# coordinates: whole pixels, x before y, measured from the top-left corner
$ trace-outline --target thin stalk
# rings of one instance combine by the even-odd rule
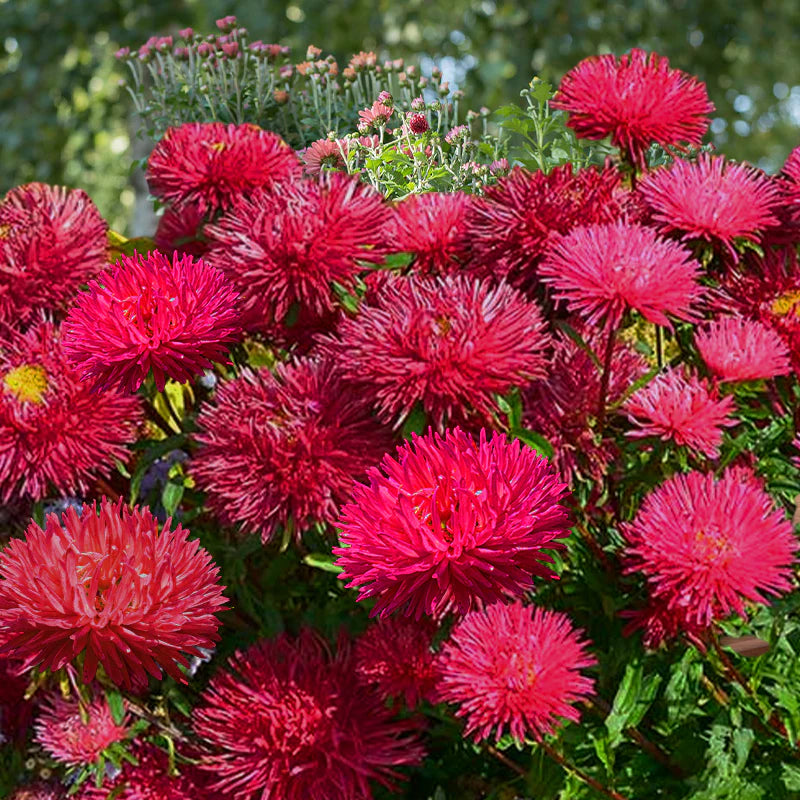
[[[573,774],[589,786],[612,800],[629,800],[625,796],[605,786],[595,779],[585,773],[569,761],[561,754],[544,742],[540,742],[539,745],[549,757],[561,766],[568,772]]]
[[[605,427],[606,409],[606,404],[616,335],[617,330],[616,326],[610,326],[605,351],[600,386],[597,420],[598,430],[601,436]]]

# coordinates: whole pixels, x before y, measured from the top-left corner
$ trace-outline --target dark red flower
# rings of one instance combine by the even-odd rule
[[[7,504],[13,497],[26,497],[38,502],[53,491],[60,496],[86,492],[95,477],[108,475],[113,470],[115,458],[125,463],[130,455],[125,446],[135,441],[143,416],[140,398],[108,392],[93,393],[66,358],[58,329],[50,322],[41,322],[22,334],[14,334],[0,349],[0,500]]]
[[[149,674],[161,679],[161,668],[178,681],[186,682],[178,666],[189,664],[184,654],[210,648],[218,638],[216,614],[225,604],[210,557],[180,525],[172,529],[167,523],[160,532],[149,509],[126,508],[122,501],[114,505],[104,500],[99,508],[86,505],[80,515],[71,507],[64,512],[61,523],[55,514],[48,515],[45,530],[31,522],[24,540],[14,539],[0,554],[0,622],[5,640],[2,651],[24,660],[26,667],[37,666],[56,671],[83,653],[83,681],[92,681],[99,663],[113,682],[129,687]]]
[[[470,612],[456,626],[437,660],[440,677],[439,699],[457,705],[456,716],[466,718],[465,735],[471,735],[476,742],[489,739],[493,731],[498,742],[506,730],[520,743],[530,736],[538,741],[555,730],[559,717],[578,722],[580,714],[573,703],[588,699],[594,692],[594,680],[583,675],[581,670],[598,662],[587,651],[587,642],[565,614],[528,606],[516,602],[510,605],[494,604],[481,611]]]
[[[488,282],[448,275],[439,279],[396,278],[383,281],[375,305],[362,305],[358,317],[341,319],[335,339],[328,339],[324,346],[337,360],[344,375],[375,400],[380,418],[399,426],[418,405],[437,430],[453,424],[488,424],[497,408],[495,397],[545,374],[546,352],[550,341],[538,305],[505,283],[492,287]]]
[[[17,788],[8,800],[66,800],[67,796],[66,792],[63,787],[59,784],[37,781],[38,782]]]
[[[196,205],[188,204],[178,208],[168,207],[159,219],[158,225],[154,239],[157,248],[164,253],[172,253],[176,251],[199,258],[207,252],[208,244],[202,237],[202,228],[205,218]]]
[[[0,203],[0,323],[12,326],[27,322],[41,311],[62,311],[80,285],[99,273],[105,264],[107,252],[107,225],[86,192],[38,183],[31,183],[11,190]]]
[[[208,123],[186,123],[178,127],[169,128],[150,156],[147,169],[148,186],[153,195],[176,206],[193,205],[204,215],[229,208],[239,198],[262,188],[269,189],[300,174],[302,167],[295,153],[279,136],[250,124],[235,125],[212,122]]]
[[[214,404],[202,410],[197,421],[200,432],[196,438],[201,445],[190,468],[199,486],[208,492],[208,505],[226,524],[239,523],[249,532],[259,533],[265,542],[280,528],[289,525],[299,537],[314,522],[335,523],[341,504],[347,500],[354,481],[364,476],[368,467],[378,462],[392,444],[388,433],[371,417],[369,398],[356,392],[340,379],[331,361],[304,360],[278,366],[274,375],[265,368],[257,371],[243,370],[240,377],[219,387]]]
[[[638,630],[642,630],[642,642],[647,649],[657,649],[661,644],[675,639],[682,633],[700,648],[704,647],[703,641],[706,628],[690,616],[690,609],[681,607],[669,608],[661,601],[651,601],[644,608],[622,611],[620,616],[629,620],[623,629],[623,635],[630,636]]]
[[[555,540],[569,536],[570,520],[565,504],[566,485],[559,481],[546,459],[517,440],[510,442],[498,432],[489,440],[482,430],[479,443],[458,429],[441,436],[433,432],[423,437],[415,436],[397,450],[397,457],[385,456],[380,467],[368,470],[369,485],[355,484],[351,502],[343,508],[339,526],[341,547],[333,548],[348,588],[359,587],[359,600],[376,599],[371,615],[385,617],[397,610],[418,620],[424,615],[437,617],[451,611],[462,614],[475,607],[521,595],[533,587],[533,576],[553,578],[548,551],[565,548]]]
[[[627,205],[627,192],[622,188],[620,171],[608,166],[601,170],[593,167],[574,172],[571,163],[547,173],[527,171],[517,168],[469,205],[463,233],[463,248],[470,253],[469,267],[482,275],[508,279],[514,285],[527,289],[535,282],[537,265],[555,234],[563,234],[580,225],[610,223],[624,216]]]
[[[645,152],[654,142],[665,147],[688,144],[699,145],[709,125],[708,115],[715,110],[708,98],[705,84],[682,71],[670,68],[667,58],[635,48],[618,60],[611,54],[586,58],[565,75],[551,105],[568,113],[567,125],[576,131],[577,137],[598,140],[610,136],[613,144],[619,148],[630,162],[643,170],[646,166]]]
[[[353,293],[361,262],[376,262],[382,260],[389,209],[380,194],[355,178],[339,173],[326,173],[317,180],[306,180],[283,185],[275,194],[262,192],[240,201],[214,225],[207,226],[206,232],[210,239],[209,261],[223,271],[241,293],[244,310],[252,317],[267,324],[284,321],[291,309],[299,305],[319,316],[336,308],[335,282]]]
[[[212,367],[214,361],[227,361],[228,345],[240,338],[241,330],[236,303],[238,295],[226,282],[221,272],[188,255],[174,254],[172,260],[156,250],[145,256],[123,257],[113,269],[89,284],[89,291],[80,295],[64,324],[64,348],[73,364],[80,368],[83,378],[93,383],[95,388],[118,387],[129,392],[136,391],[151,371],[158,391],[163,391],[167,377],[183,383]]]
[[[20,662],[0,655],[0,746],[23,744],[33,716],[33,702],[24,699],[30,682]]]
[[[774,179],[779,198],[779,202],[774,211],[781,223],[779,227],[766,232],[765,239],[771,243],[786,244],[797,243],[800,239],[800,146],[791,151],[778,177]]]
[[[351,646],[341,638],[335,656],[320,638],[306,629],[295,641],[284,635],[235,654],[229,661],[230,669],[217,673],[194,711],[194,731],[210,752],[202,766],[215,778],[212,788],[235,800],[274,797],[283,800],[372,800],[371,781],[392,789],[401,777],[397,767],[419,764],[424,753],[417,737],[420,721],[394,719],[380,693],[358,680]]]

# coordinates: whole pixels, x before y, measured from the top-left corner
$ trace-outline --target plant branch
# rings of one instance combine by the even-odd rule
[[[597,425],[600,436],[603,432],[605,423],[607,397],[617,329],[616,326],[610,326],[605,351],[600,385],[597,418]]]
[[[554,749],[543,741],[538,744],[548,756],[568,772],[573,774],[589,786],[612,800],[629,800],[625,796],[605,786],[595,779],[583,772]]]

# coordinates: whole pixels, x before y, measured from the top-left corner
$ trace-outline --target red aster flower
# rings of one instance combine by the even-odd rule
[[[245,369],[237,379],[220,386],[213,405],[202,409],[197,421],[200,432],[196,437],[201,446],[193,460],[191,471],[199,486],[208,492],[208,505],[226,524],[241,523],[248,532],[259,533],[266,543],[278,528],[290,525],[298,537],[314,522],[335,523],[340,505],[348,498],[354,481],[380,460],[391,444],[391,438],[371,416],[369,399],[341,381],[331,362],[304,359],[288,365],[279,365],[274,375],[264,368],[255,372]]]
[[[83,378],[94,382],[95,388],[116,387],[132,392],[139,388],[151,370],[158,390],[163,391],[167,378],[185,382],[213,366],[213,362],[227,360],[227,346],[241,335],[236,302],[238,295],[226,282],[221,272],[190,256],[174,254],[172,260],[156,250],[145,256],[123,257],[113,269],[89,284],[89,291],[79,296],[64,325],[64,347],[72,362],[81,368]]]
[[[642,630],[642,642],[647,649],[656,649],[664,642],[668,642],[677,638],[681,633],[685,635],[701,650],[705,647],[703,642],[706,626],[698,624],[696,620],[688,616],[689,609],[681,607],[669,608],[662,603],[651,600],[645,608],[634,610],[624,611],[619,615],[630,620],[623,630],[623,635],[630,636],[638,630]]]
[[[343,153],[347,153],[347,140],[338,140],[321,139],[314,142],[300,154],[305,166],[305,171],[310,175],[319,175],[327,167],[336,169],[344,168],[345,164]]]
[[[392,252],[406,252],[414,254],[413,270],[417,274],[444,274],[457,271],[467,261],[468,250],[464,237],[464,226],[466,214],[471,202],[471,197],[461,192],[451,193],[429,193],[410,196],[396,205],[386,235],[388,249]]]
[[[685,240],[700,239],[723,247],[736,262],[738,258],[734,245],[737,239],[760,242],[762,230],[779,225],[774,211],[779,202],[777,190],[769,178],[760,171],[746,164],[736,164],[726,161],[724,157],[701,154],[696,163],[676,159],[671,166],[654,171],[640,183],[640,193],[651,210],[653,219],[663,233],[677,232]]]
[[[241,293],[245,311],[268,322],[282,322],[293,306],[302,305],[319,316],[334,309],[337,303],[331,285],[337,283],[353,292],[360,261],[375,262],[383,259],[384,226],[389,217],[389,210],[381,195],[355,178],[339,173],[326,173],[317,181],[309,180],[284,185],[276,194],[260,193],[240,202],[216,224],[205,229],[212,242],[208,260],[224,272]]]
[[[153,195],[176,206],[194,204],[202,214],[210,214],[231,207],[236,199],[262,188],[269,189],[300,174],[301,166],[294,151],[277,135],[250,124],[237,125],[215,122],[211,123],[185,123],[179,127],[169,128],[150,156],[147,169],[148,186]]]
[[[623,524],[623,534],[627,540],[628,572],[641,572],[647,580],[652,600],[670,611],[674,609],[695,625],[708,627],[713,620],[725,618],[733,612],[745,616],[745,602],[766,603],[768,596],[791,590],[792,565],[798,545],[791,524],[756,480],[746,479],[741,470],[727,470],[718,481],[713,475],[696,472],[674,476],[646,497],[633,523]]]
[[[61,523],[55,514],[48,515],[45,530],[31,522],[24,540],[13,539],[0,554],[0,622],[7,640],[1,650],[25,660],[25,667],[36,666],[56,671],[83,653],[83,681],[92,681],[99,663],[113,682],[130,687],[134,680],[145,680],[146,672],[160,679],[162,668],[178,681],[186,682],[177,664],[188,665],[185,654],[207,649],[218,639],[216,614],[225,604],[210,557],[179,525],[171,530],[168,523],[160,532],[149,510],[131,509],[103,500],[100,509],[86,505],[80,515],[72,508],[64,512]]]
[[[516,602],[510,605],[494,604],[482,611],[473,611],[457,624],[437,659],[440,676],[440,700],[458,705],[456,716],[466,718],[465,735],[471,735],[475,742],[489,739],[493,730],[498,742],[506,729],[520,743],[530,735],[538,741],[555,730],[560,717],[578,722],[581,713],[572,705],[593,695],[594,680],[582,674],[581,669],[597,664],[596,659],[587,652],[588,643],[565,614],[531,607]]]
[[[96,763],[106,749],[116,742],[124,741],[128,735],[127,718],[120,725],[116,724],[105,696],[100,695],[85,703],[76,699],[66,700],[57,695],[50,697],[37,719],[35,726],[35,738],[45,751],[57,761],[68,766],[82,766]]]
[[[37,782],[33,784],[18,788],[14,791],[9,800],[66,800],[67,795],[62,786],[57,784],[41,782]]]
[[[0,501],[7,504],[12,498],[23,496],[38,502],[52,491],[62,496],[87,492],[94,477],[107,475],[113,470],[115,458],[125,463],[129,455],[125,446],[135,441],[143,417],[140,398],[105,392],[92,394],[89,387],[67,361],[58,329],[49,322],[40,322],[23,334],[14,334],[0,349]]]
[[[796,243],[800,238],[800,146],[791,152],[784,165],[779,176],[775,180],[775,185],[779,195],[779,203],[773,210],[781,222],[780,228],[768,230],[764,239],[771,243],[787,244]]]
[[[335,656],[316,635],[305,629],[295,641],[283,635],[273,641],[264,641],[230,659],[230,670],[218,672],[194,711],[194,730],[210,752],[203,765],[216,779],[212,788],[235,800],[272,797],[284,800],[372,800],[370,780],[392,789],[401,777],[396,768],[421,763],[423,751],[417,739],[418,720],[396,720],[385,706],[380,693],[356,679],[352,649],[341,639]]]
[[[686,249],[677,243],[659,238],[651,228],[619,222],[614,225],[593,225],[577,229],[557,240],[538,270],[543,279],[554,286],[557,298],[567,300],[571,311],[579,313],[590,325],[618,326],[629,309],[636,310],[652,323],[670,326],[667,314],[686,320],[694,319],[696,315],[691,306],[703,292],[697,281],[701,271],[700,266]]]
[[[485,195],[470,204],[464,224],[464,247],[471,255],[470,266],[480,274],[507,278],[512,284],[527,288],[535,282],[537,264],[546,251],[554,234],[565,234],[576,226],[612,222],[623,216],[626,202],[620,173],[612,167],[582,169],[574,173],[571,164],[553,169],[549,174],[515,168],[510,175],[486,190]]]
[[[426,115],[421,113],[415,113],[409,115],[407,122],[410,131],[418,135],[425,133],[430,128]]]
[[[11,190],[0,204],[0,323],[13,326],[29,321],[37,312],[63,309],[80,285],[96,275],[104,267],[107,251],[106,224],[86,192],[38,183],[32,183]]]
[[[710,458],[716,458],[722,439],[722,428],[737,424],[731,416],[736,408],[732,395],[720,399],[715,389],[706,381],[692,374],[685,375],[682,369],[673,368],[655,378],[632,395],[623,407],[629,418],[640,429],[632,431],[626,435],[636,438],[655,436],[665,441],[672,440],[677,446],[685,446]]]
[[[581,473],[598,482],[606,474],[608,467],[619,453],[612,440],[597,437],[593,421],[598,413],[600,398],[601,372],[584,349],[564,334],[557,338],[553,357],[545,378],[531,383],[523,392],[523,420],[525,427],[543,435],[555,449],[551,461],[569,484]],[[607,404],[617,402],[628,388],[647,371],[647,362],[622,342],[616,342],[614,349],[607,391]],[[604,345],[601,337],[577,324],[580,334],[596,352]]]
[[[598,140],[611,136],[612,143],[619,148],[630,162],[641,169],[646,167],[645,152],[652,143],[678,147],[684,144],[700,144],[709,124],[708,116],[714,109],[708,98],[705,84],[682,71],[670,68],[667,58],[635,48],[618,60],[611,54],[586,58],[565,75],[551,105],[568,113],[567,125],[573,129],[579,138]]]
[[[375,305],[363,305],[357,318],[340,320],[337,339],[329,339],[325,346],[337,359],[343,374],[375,399],[380,417],[399,426],[418,404],[437,430],[458,422],[489,422],[497,406],[493,397],[544,375],[549,338],[537,305],[506,284],[495,285],[456,276],[435,279],[397,278],[385,281]]]
[[[558,480],[546,459],[517,440],[509,442],[498,432],[490,440],[482,430],[479,443],[458,429],[441,436],[433,432],[423,437],[415,436],[397,450],[397,459],[387,454],[380,467],[368,470],[369,485],[355,484],[351,502],[342,509],[340,547],[334,549],[349,588],[359,587],[359,600],[377,598],[371,615],[385,617],[396,610],[420,620],[423,614],[437,617],[451,611],[462,614],[474,607],[525,594],[533,585],[533,575],[552,579],[547,550],[564,549],[564,545],[553,540],[569,536],[570,518],[565,506],[566,486]]]
[[[29,685],[29,680],[20,662],[0,655],[0,747],[8,744],[19,745],[24,742],[32,717],[33,703],[24,698]]]
[[[376,687],[384,697],[398,699],[402,697],[407,707],[412,710],[424,700],[432,700],[438,677],[432,646],[432,641],[436,628],[425,620],[413,621],[401,618],[392,618],[374,622],[357,641],[355,646],[356,672],[361,680]]]
[[[703,360],[713,374],[725,381],[748,381],[766,379],[791,372],[791,365],[788,348],[778,333],[761,322],[740,317],[725,317],[712,322],[695,336],[696,345]]]
[[[169,207],[160,218],[154,239],[157,248],[165,253],[172,253],[176,251],[199,258],[205,254],[208,248],[208,244],[202,237],[202,228],[205,218],[196,205],[189,204],[177,208]]]

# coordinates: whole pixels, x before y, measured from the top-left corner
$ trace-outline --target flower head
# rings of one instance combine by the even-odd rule
[[[154,239],[157,248],[164,253],[172,253],[176,251],[199,258],[204,255],[208,248],[207,242],[202,238],[202,228],[205,218],[196,205],[186,204],[178,208],[168,207],[160,218]]]
[[[51,322],[39,322],[23,334],[14,334],[0,349],[0,501],[7,503],[17,496],[39,501],[52,492],[64,496],[88,491],[94,478],[107,475],[113,470],[115,458],[125,463],[130,455],[125,446],[135,441],[143,418],[140,398],[108,392],[93,393],[67,360],[59,331]]]
[[[200,431],[196,437],[201,446],[192,462],[191,471],[199,486],[208,492],[208,506],[226,523],[239,523],[267,541],[280,526],[291,525],[298,537],[314,522],[335,523],[340,506],[348,497],[352,485],[389,450],[391,441],[386,431],[372,419],[368,400],[342,381],[330,361],[303,359],[291,364],[278,366],[274,375],[264,368],[254,372],[245,369],[238,378],[219,387],[214,404],[202,410],[197,420]]]
[[[393,108],[384,104],[379,101],[375,101],[370,108],[358,111],[359,121],[359,128],[363,126],[370,128],[376,128],[385,125],[393,114]]]
[[[505,283],[497,285],[456,276],[435,279],[399,278],[385,280],[374,305],[363,305],[357,318],[340,320],[336,339],[328,339],[326,346],[337,358],[344,376],[373,395],[380,417],[399,426],[418,404],[435,427],[442,430],[446,424],[488,422],[496,406],[494,397],[544,374],[549,339],[538,306]]]
[[[224,272],[241,293],[243,306],[250,316],[268,322],[282,322],[293,306],[302,305],[319,316],[335,308],[334,282],[353,292],[360,261],[375,262],[382,259],[385,226],[389,216],[389,210],[381,195],[355,178],[339,173],[326,173],[319,178],[285,185],[276,194],[260,193],[240,202],[216,224],[206,228],[212,244],[207,260]]]
[[[236,305],[237,293],[227,284],[221,272],[190,256],[175,253],[171,261],[155,250],[146,256],[123,257],[114,269],[89,284],[89,291],[79,296],[64,325],[64,347],[70,359],[97,388],[120,386],[122,390],[136,391],[151,370],[158,390],[163,391],[167,378],[185,382],[227,357],[227,346],[241,335]]]
[[[386,455],[380,467],[368,471],[369,485],[355,484],[351,502],[342,509],[340,547],[333,549],[349,588],[359,587],[359,599],[376,598],[372,615],[387,616],[397,610],[419,619],[424,615],[439,616],[451,611],[462,614],[475,607],[523,594],[533,586],[533,576],[554,577],[546,563],[553,560],[546,550],[564,549],[556,540],[569,535],[569,514],[565,506],[566,486],[558,480],[546,459],[517,440],[510,442],[497,433],[490,440],[482,430],[479,443],[458,428],[441,436],[433,432],[423,437],[413,435],[411,441],[398,448],[396,458]]]
[[[414,621],[402,618],[391,618],[374,622],[357,641],[355,646],[356,672],[365,683],[375,686],[384,697],[397,699],[402,698],[409,709],[415,708],[421,701],[433,699],[438,678],[432,647],[435,626],[424,620]]]
[[[652,600],[695,626],[708,627],[713,620],[725,618],[733,612],[745,615],[745,602],[766,603],[768,596],[791,590],[790,578],[798,544],[791,523],[755,479],[748,480],[739,470],[729,469],[717,480],[713,475],[694,472],[673,476],[647,496],[634,521],[623,526],[629,561],[626,571],[642,573],[646,579]]]
[[[343,152],[347,153],[347,140],[340,140],[320,139],[315,141],[302,152],[301,156],[304,163],[306,174],[317,175],[323,172],[323,168],[328,167],[339,169],[345,166]]]
[[[686,375],[681,369],[673,368],[654,379],[633,394],[623,407],[629,418],[639,428],[627,434],[635,438],[656,436],[665,441],[672,440],[679,446],[686,446],[711,458],[716,458],[722,438],[722,428],[737,424],[731,415],[735,408],[734,397],[728,396],[720,399],[717,393],[705,380],[693,375]]]
[[[30,681],[20,662],[0,655],[0,746],[21,744],[25,741],[30,723],[33,715],[33,702],[25,698]]]
[[[724,157],[702,154],[695,163],[677,159],[670,166],[654,171],[640,183],[640,193],[651,210],[653,219],[663,233],[677,232],[685,240],[698,239],[721,245],[736,262],[739,258],[733,246],[737,238],[759,243],[763,230],[778,225],[778,220],[774,213],[779,200],[776,188],[768,177],[749,165],[729,163]]]
[[[127,687],[146,678],[146,672],[160,679],[162,668],[177,681],[186,682],[178,666],[189,664],[183,653],[193,654],[218,639],[216,614],[225,604],[216,570],[207,554],[180,525],[172,529],[167,523],[160,531],[149,509],[132,509],[103,500],[100,508],[85,505],[80,516],[73,507],[64,512],[61,523],[55,513],[47,516],[45,530],[31,522],[24,540],[13,540],[0,554],[0,623],[5,635],[3,651],[25,660],[26,667],[37,666],[56,671],[83,653],[83,681],[92,681],[99,663],[113,682]]]
[[[750,381],[770,378],[791,372],[791,362],[788,348],[777,332],[758,321],[735,316],[717,319],[695,335],[696,345],[703,360],[713,374],[725,381]]]
[[[597,140],[610,136],[613,144],[621,149],[630,162],[641,168],[646,167],[645,152],[652,143],[668,146],[699,145],[709,125],[708,115],[715,109],[708,99],[705,84],[682,71],[670,68],[667,58],[635,48],[618,60],[611,54],[586,58],[565,75],[551,105],[568,113],[567,125],[581,138]]]
[[[67,796],[66,792],[60,784],[36,781],[38,782],[17,788],[8,800],[66,800]]]
[[[212,122],[208,123],[186,123],[178,127],[169,128],[150,156],[147,169],[148,186],[154,196],[178,206],[192,204],[206,215],[229,208],[236,199],[261,188],[268,189],[281,182],[297,177],[301,171],[301,165],[295,153],[279,136],[250,124],[235,125]]]
[[[577,312],[591,325],[618,326],[627,310],[634,309],[653,323],[670,326],[667,314],[686,320],[696,318],[692,306],[703,291],[697,281],[701,267],[679,243],[661,239],[651,228],[620,222],[614,225],[594,225],[576,229],[559,239],[548,253],[539,270],[543,280],[554,286],[558,298],[567,301],[571,311]]]
[[[538,741],[554,730],[560,718],[577,721],[581,716],[573,704],[593,695],[594,680],[582,674],[581,670],[596,663],[596,659],[587,652],[587,642],[565,614],[523,605],[520,601],[508,605],[494,604],[484,610],[470,612],[456,626],[437,659],[440,676],[439,700],[459,705],[455,716],[466,718],[466,735],[471,735],[476,742],[490,738],[493,730],[498,741],[507,729],[516,740],[522,742],[530,735]]]
[[[0,324],[14,326],[27,322],[42,311],[62,311],[80,286],[103,269],[107,254],[106,224],[86,192],[38,183],[31,183],[11,190],[0,203]]]
[[[610,166],[600,170],[592,167],[574,172],[571,164],[553,169],[549,174],[515,168],[508,176],[486,190],[485,195],[470,204],[464,224],[464,247],[471,255],[469,266],[480,274],[505,278],[513,284],[527,288],[535,281],[537,266],[555,235],[567,233],[576,226],[614,222],[622,217],[626,206],[626,195],[621,185],[621,173]]]
[[[101,695],[94,697],[87,704],[76,699],[66,700],[56,694],[50,697],[36,721],[36,741],[57,761],[68,766],[82,766],[96,763],[108,747],[127,738],[128,728],[124,719],[120,725],[115,722],[106,698]]]
[[[421,762],[422,750],[417,738],[418,720],[396,720],[385,706],[381,694],[356,678],[352,648],[342,639],[334,656],[325,643],[307,629],[294,641],[284,635],[235,654],[229,661],[230,669],[221,671],[212,681],[194,711],[195,733],[211,752],[202,765],[216,778],[212,788],[235,800],[270,796],[287,800],[372,800],[371,780],[391,788],[401,776],[396,768]]]

